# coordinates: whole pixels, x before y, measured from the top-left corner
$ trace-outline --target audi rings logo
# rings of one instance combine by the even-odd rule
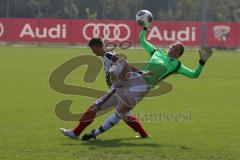
[[[87,23],[83,28],[83,35],[85,39],[89,40],[93,37],[102,37],[103,40],[114,41],[127,41],[130,36],[130,29],[128,25],[124,24],[115,24],[111,23],[107,24],[101,23],[96,24],[92,23]]]
[[[3,35],[4,31],[4,27],[2,23],[0,21],[0,37]]]

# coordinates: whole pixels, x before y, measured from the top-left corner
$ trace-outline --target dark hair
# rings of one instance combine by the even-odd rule
[[[88,46],[91,47],[95,46],[98,47],[103,47],[104,45],[104,44],[101,38],[97,37],[93,38],[89,41]]]
[[[180,50],[180,57],[184,52],[184,47],[180,42],[180,47],[181,45]]]

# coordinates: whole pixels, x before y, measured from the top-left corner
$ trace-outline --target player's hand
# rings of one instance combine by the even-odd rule
[[[205,48],[202,48],[198,50],[200,58],[200,62],[199,60],[200,64],[202,63],[204,66],[204,64],[212,54],[213,53],[212,48],[207,47],[203,47]]]
[[[150,28],[148,27],[143,27],[143,30],[150,31]]]

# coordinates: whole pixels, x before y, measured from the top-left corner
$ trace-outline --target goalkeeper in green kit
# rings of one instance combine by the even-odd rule
[[[189,69],[182,64],[178,59],[184,52],[184,48],[183,44],[179,41],[170,46],[167,54],[163,50],[159,50],[145,39],[148,29],[144,26],[140,33],[139,40],[142,47],[146,50],[149,55],[149,59],[148,63],[143,66],[141,66],[139,70],[131,70],[131,66],[124,60],[120,58],[113,64],[110,70],[111,80],[114,87],[115,85],[116,92],[119,91],[126,86],[123,95],[125,96],[118,96],[121,102],[117,105],[115,113],[108,117],[106,121],[97,129],[85,134],[81,139],[87,141],[91,139],[95,139],[99,135],[108,130],[119,123],[120,120],[125,118],[126,116],[136,105],[148,92],[152,88],[160,81],[173,74],[181,74],[190,78],[197,78],[202,71],[204,65],[213,52],[211,48],[203,48],[199,50],[200,57],[198,66],[193,70]],[[123,84],[128,81],[128,86]]]
[[[162,50],[159,50],[145,39],[148,30],[145,26],[141,32],[139,37],[140,45],[146,50],[150,57],[149,62],[144,66],[142,66],[140,70],[142,71],[146,80],[150,86],[150,88],[153,88],[159,81],[164,79],[170,75],[175,73],[176,74],[181,74],[190,78],[197,78],[200,74],[202,71],[203,67],[208,59],[212,54],[213,52],[211,48],[203,48],[199,50],[199,53],[200,57],[198,66],[193,70],[190,69],[184,66],[177,58],[181,57],[184,52],[184,47],[182,43],[180,41],[176,42],[172,45],[170,47],[167,54]]]

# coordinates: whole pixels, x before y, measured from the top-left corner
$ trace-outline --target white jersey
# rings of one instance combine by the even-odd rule
[[[103,59],[104,70],[105,72],[105,76],[107,76],[107,74],[108,74],[111,67],[114,63],[115,61],[116,63],[116,56],[111,52],[105,52]]]
[[[113,64],[118,61],[119,57],[117,57],[114,53],[110,52],[105,52],[104,56],[103,57],[103,62],[105,74],[106,81],[108,85],[110,88],[114,87],[112,83],[114,82],[110,79],[110,78],[109,76],[108,78],[110,70]]]
[[[107,75],[109,74],[111,68],[114,64],[116,62],[119,60],[119,56],[118,58],[114,53],[110,52],[105,52],[104,56],[103,57],[104,69],[105,73],[106,81],[108,81]],[[112,84],[107,84],[112,86],[108,86],[111,88],[119,87],[119,86],[123,87],[127,87],[131,81],[129,78],[129,80],[125,79],[126,80],[117,79],[116,81],[114,80],[115,81],[110,80]],[[129,73],[131,73],[130,71]]]
[[[116,65],[115,61],[116,63],[120,58],[115,55],[114,53],[110,52],[105,52],[104,56],[103,57],[104,69],[105,73],[106,81],[108,81],[107,75],[109,74],[111,68],[115,63]],[[112,86],[109,86],[110,88],[118,86],[118,87],[120,86],[124,86],[128,85],[129,82],[125,80],[117,79],[119,80],[114,81],[116,80],[112,81],[110,79],[111,83],[115,83],[113,84],[107,84]],[[122,68],[119,66],[123,66],[125,64],[122,64],[117,67]]]
[[[148,91],[148,87],[147,83],[142,76],[138,73],[134,73],[125,81],[121,81],[117,84],[119,84],[122,86],[115,88],[114,84],[109,87],[111,88],[108,93],[96,101],[96,106],[101,107],[101,109],[106,109],[113,106],[119,107],[124,103],[129,105],[133,107],[137,104]],[[106,52],[103,57],[104,69],[106,77],[107,76],[112,66],[119,58],[116,56],[111,52]]]

